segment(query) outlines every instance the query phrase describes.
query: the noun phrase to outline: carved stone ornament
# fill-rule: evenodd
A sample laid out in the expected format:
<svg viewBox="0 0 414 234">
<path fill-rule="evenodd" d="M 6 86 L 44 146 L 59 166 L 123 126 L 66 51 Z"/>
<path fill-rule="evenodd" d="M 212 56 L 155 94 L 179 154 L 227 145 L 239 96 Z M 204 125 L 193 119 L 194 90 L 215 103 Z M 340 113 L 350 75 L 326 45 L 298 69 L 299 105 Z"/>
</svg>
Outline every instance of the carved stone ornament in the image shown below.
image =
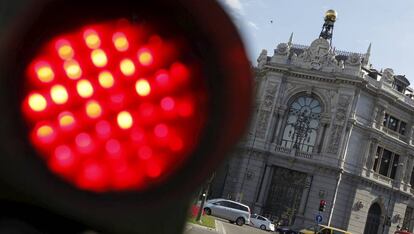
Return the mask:
<svg viewBox="0 0 414 234">
<path fill-rule="evenodd" d="M 263 49 L 260 54 L 257 60 L 259 62 L 265 61 L 264 62 L 267 60 L 267 50 Z"/>
<path fill-rule="evenodd" d="M 355 210 L 357 210 L 357 211 L 362 209 L 364 206 L 363 202 L 361 201 L 359 201 L 355 203 Z"/>
<path fill-rule="evenodd" d="M 394 81 L 394 73 L 393 69 L 389 68 L 385 68 L 387 69 L 384 69 L 382 76 L 381 81 L 383 81 L 390 84 Z"/>
<path fill-rule="evenodd" d="M 309 48 L 303 50 L 305 51 L 299 55 L 295 62 L 295 65 L 306 68 L 317 70 L 321 70 L 324 68 L 330 68 L 327 70 L 334 71 L 340 69 L 338 61 L 336 60 L 334 52 L 332 51 L 329 43 L 326 39 L 318 38 L 312 42 Z"/>
<path fill-rule="evenodd" d="M 334 125 L 331 131 L 329 140 L 328 153 L 332 153 L 334 154 L 338 152 L 340 139 L 341 137 L 341 132 L 342 128 L 338 125 Z"/>
<path fill-rule="evenodd" d="M 278 45 L 276 50 L 277 54 L 282 55 L 287 55 L 290 49 L 288 44 L 286 43 L 282 43 L 278 44 Z"/>
<path fill-rule="evenodd" d="M 357 66 L 361 65 L 361 59 L 359 55 L 355 53 L 351 53 L 346 61 L 346 64 L 349 65 L 353 66 Z"/>
</svg>

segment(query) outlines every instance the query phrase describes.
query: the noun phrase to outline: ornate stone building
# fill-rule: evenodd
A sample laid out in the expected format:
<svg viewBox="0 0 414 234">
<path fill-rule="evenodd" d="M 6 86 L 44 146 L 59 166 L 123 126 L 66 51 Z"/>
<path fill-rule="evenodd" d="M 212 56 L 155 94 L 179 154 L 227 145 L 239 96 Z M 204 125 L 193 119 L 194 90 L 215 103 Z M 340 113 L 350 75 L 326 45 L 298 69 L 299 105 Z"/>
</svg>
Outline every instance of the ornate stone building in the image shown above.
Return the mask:
<svg viewBox="0 0 414 234">
<path fill-rule="evenodd" d="M 315 225 L 315 216 L 320 213 L 323 217 L 322 223 L 347 230 L 353 233 L 394 233 L 398 227 L 405 227 L 412 231 L 414 224 L 414 178 L 413 174 L 414 158 L 413 132 L 414 124 L 414 107 L 413 92 L 405 76 L 395 74 L 392 69 L 375 70 L 370 63 L 371 45 L 364 54 L 334 50 L 325 32 L 308 46 L 292 44 L 292 35 L 288 42 L 279 44 L 271 56 L 264 49 L 257 60 L 259 65 L 255 68 L 256 84 L 256 104 L 248 136 L 235 151 L 233 157 L 217 172 L 212 187 L 212 197 L 223 197 L 237 200 L 249 205 L 254 212 L 282 220 L 287 224 L 299 228 Z M 318 211 L 321 199 L 327 202 L 326 208 L 323 212 Z"/>
</svg>

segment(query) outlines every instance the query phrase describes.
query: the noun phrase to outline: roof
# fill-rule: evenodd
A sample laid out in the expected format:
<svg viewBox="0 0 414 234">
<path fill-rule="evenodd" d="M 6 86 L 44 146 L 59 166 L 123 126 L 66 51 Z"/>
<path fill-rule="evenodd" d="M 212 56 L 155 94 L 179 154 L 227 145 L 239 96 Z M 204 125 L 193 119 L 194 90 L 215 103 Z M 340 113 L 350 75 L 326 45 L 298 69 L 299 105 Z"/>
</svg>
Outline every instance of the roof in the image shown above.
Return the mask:
<svg viewBox="0 0 414 234">
<path fill-rule="evenodd" d="M 397 80 L 407 86 L 411 85 L 410 84 L 409 80 L 404 76 L 406 75 L 396 75 L 395 74 L 394 79 Z"/>
<path fill-rule="evenodd" d="M 337 50 L 334 49 L 334 53 L 336 54 L 335 58 L 339 61 L 341 60 L 346 61 L 351 54 L 357 54 L 360 58 L 364 58 L 365 56 L 365 54 L 351 52 L 347 51 Z M 290 49 L 290 51 L 298 55 L 302 54 L 303 53 L 305 49 L 309 48 L 309 46 L 305 45 L 296 44 L 292 44 L 292 46 Z"/>
</svg>

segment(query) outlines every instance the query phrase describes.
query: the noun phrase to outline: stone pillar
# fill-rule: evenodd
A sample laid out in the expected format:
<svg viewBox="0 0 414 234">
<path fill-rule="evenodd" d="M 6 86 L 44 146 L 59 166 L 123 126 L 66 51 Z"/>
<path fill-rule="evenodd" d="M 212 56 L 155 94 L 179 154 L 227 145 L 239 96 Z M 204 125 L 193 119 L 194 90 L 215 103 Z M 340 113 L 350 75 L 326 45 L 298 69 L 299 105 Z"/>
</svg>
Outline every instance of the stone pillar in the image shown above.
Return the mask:
<svg viewBox="0 0 414 234">
<path fill-rule="evenodd" d="M 322 153 L 326 153 L 328 149 L 328 142 L 331 134 L 332 124 L 332 120 L 330 123 L 326 125 L 325 134 L 324 140 L 323 138 L 322 140 L 322 144 L 321 151 Z"/>
<path fill-rule="evenodd" d="M 385 109 L 385 108 L 384 106 L 381 110 L 380 117 L 379 115 L 379 120 L 377 121 L 379 121 L 378 125 L 380 130 L 382 130 L 384 126 L 383 123 L 384 123 L 383 119 L 384 120 L 386 112 Z"/>
<path fill-rule="evenodd" d="M 278 113 L 276 111 L 271 114 L 270 124 L 266 134 L 266 138 L 265 139 L 266 143 L 272 143 L 273 137 L 275 133 L 276 128 L 279 120 L 278 115 Z"/>
<path fill-rule="evenodd" d="M 279 140 L 279 135 L 283 134 L 283 132 L 284 128 L 282 127 L 285 113 L 287 111 L 281 107 L 278 112 L 278 118 L 276 127 L 273 138 L 273 143 L 279 143 L 278 138 Z"/>
<path fill-rule="evenodd" d="M 379 144 L 379 140 L 375 138 L 372 138 L 371 141 L 372 141 L 371 146 L 369 153 L 367 163 L 366 165 L 367 171 L 368 176 L 369 174 L 373 169 L 374 164 L 375 160 L 376 152 Z"/>
<path fill-rule="evenodd" d="M 410 122 L 408 126 L 407 139 L 407 143 L 411 145 L 412 143 L 413 145 L 413 137 L 414 129 L 414 125 L 411 121 L 411 124 Z"/>
<path fill-rule="evenodd" d="M 403 156 L 401 161 L 398 164 L 395 180 L 395 186 L 399 188 L 401 187 L 401 183 L 403 182 L 405 171 L 405 167 L 407 164 L 408 156 L 406 155 L 404 156 Z"/>
<path fill-rule="evenodd" d="M 323 147 L 324 140 L 326 137 L 326 132 L 327 126 L 329 122 L 329 120 L 321 120 L 320 122 L 320 126 L 318 132 L 318 134 L 314 149 L 314 152 L 320 152 Z"/>
<path fill-rule="evenodd" d="M 364 169 L 367 169 L 368 163 L 372 146 L 373 143 L 372 138 L 368 137 L 367 141 L 366 139 L 367 144 L 365 144 L 364 154 L 362 160 L 360 161 L 362 161 L 361 165 L 362 165 Z"/>
<path fill-rule="evenodd" d="M 375 128 L 376 126 L 377 121 L 376 121 L 379 110 L 378 106 L 374 106 L 376 107 L 374 108 L 372 117 L 371 122 L 371 127 Z"/>
<path fill-rule="evenodd" d="M 312 181 L 312 176 L 310 175 L 308 175 L 306 179 L 306 184 L 302 194 L 301 201 L 298 210 L 298 214 L 303 215 L 305 214 L 306 205 L 311 187 Z"/>
<path fill-rule="evenodd" d="M 266 196 L 268 192 L 269 185 L 270 185 L 273 172 L 273 167 L 267 164 L 265 173 L 262 179 L 263 180 L 262 185 L 260 189 L 258 198 L 256 202 L 255 207 L 256 207 L 260 208 L 254 211 L 257 213 L 261 213 L 261 210 L 265 203 Z"/>
<path fill-rule="evenodd" d="M 408 185 L 410 185 L 411 177 L 413 169 L 414 160 L 413 155 L 409 154 L 407 156 L 408 159 L 407 168 L 406 168 L 404 177 L 405 179 L 405 183 Z"/>
</svg>

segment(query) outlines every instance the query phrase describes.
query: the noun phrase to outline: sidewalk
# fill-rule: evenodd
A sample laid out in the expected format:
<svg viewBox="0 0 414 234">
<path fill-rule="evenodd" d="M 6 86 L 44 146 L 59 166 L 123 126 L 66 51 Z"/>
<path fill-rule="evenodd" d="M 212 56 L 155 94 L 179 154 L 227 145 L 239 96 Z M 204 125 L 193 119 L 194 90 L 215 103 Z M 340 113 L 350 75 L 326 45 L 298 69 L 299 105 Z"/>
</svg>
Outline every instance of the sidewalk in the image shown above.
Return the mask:
<svg viewBox="0 0 414 234">
<path fill-rule="evenodd" d="M 192 223 L 189 223 L 187 222 L 183 232 L 183 234 L 199 233 L 214 234 L 226 234 L 226 232 L 222 223 L 222 222 L 215 220 L 215 228 L 210 228 L 200 225 Z"/>
</svg>

